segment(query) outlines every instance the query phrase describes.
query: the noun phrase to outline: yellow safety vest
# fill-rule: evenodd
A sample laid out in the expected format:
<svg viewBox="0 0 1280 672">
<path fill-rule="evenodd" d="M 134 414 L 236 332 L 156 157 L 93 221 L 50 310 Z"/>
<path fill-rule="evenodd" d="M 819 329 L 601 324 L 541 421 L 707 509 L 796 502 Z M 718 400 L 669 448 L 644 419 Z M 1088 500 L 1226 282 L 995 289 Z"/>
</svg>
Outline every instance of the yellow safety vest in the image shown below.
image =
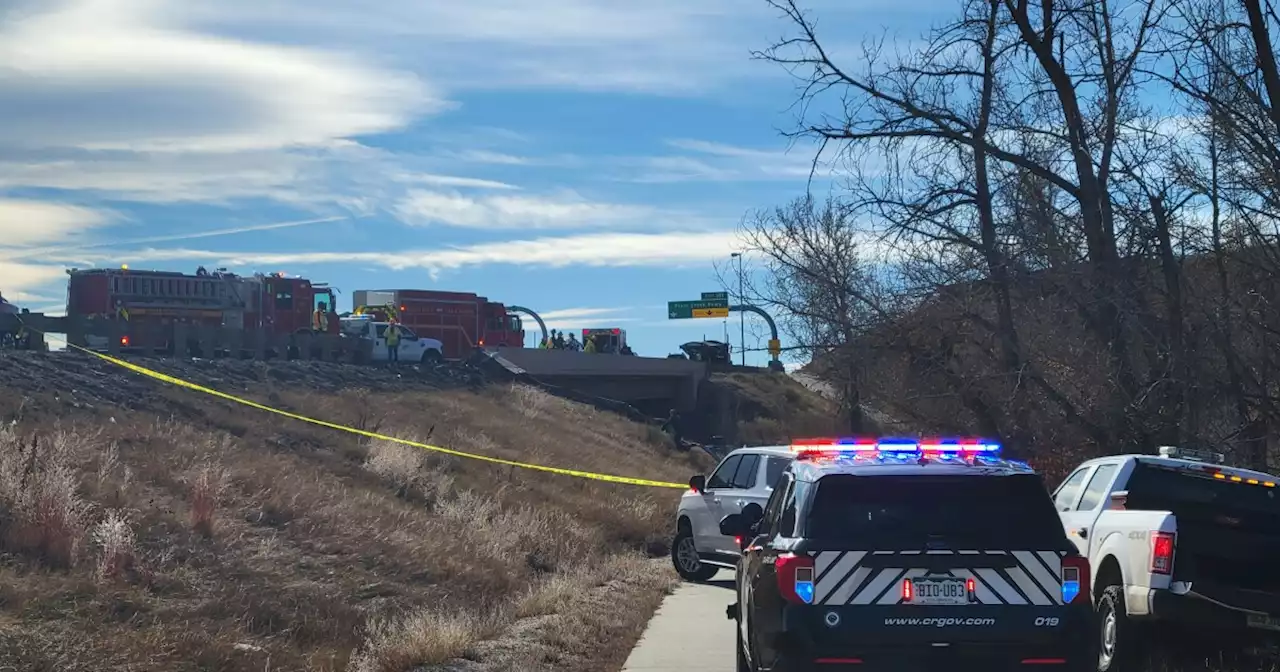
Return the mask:
<svg viewBox="0 0 1280 672">
<path fill-rule="evenodd" d="M 385 338 L 387 346 L 397 346 L 400 339 L 399 329 L 394 325 L 389 325 L 385 333 Z"/>
</svg>

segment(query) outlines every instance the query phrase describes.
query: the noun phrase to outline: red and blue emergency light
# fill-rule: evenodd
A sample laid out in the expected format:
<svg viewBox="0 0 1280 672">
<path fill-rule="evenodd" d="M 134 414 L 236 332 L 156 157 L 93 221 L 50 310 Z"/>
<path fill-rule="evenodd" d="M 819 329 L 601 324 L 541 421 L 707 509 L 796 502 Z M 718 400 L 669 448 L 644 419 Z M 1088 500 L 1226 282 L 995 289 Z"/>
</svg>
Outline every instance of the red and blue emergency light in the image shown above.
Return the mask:
<svg viewBox="0 0 1280 672">
<path fill-rule="evenodd" d="M 974 437 L 954 438 L 933 437 L 920 439 L 887 437 L 883 438 L 848 437 L 794 440 L 790 449 L 799 456 L 812 457 L 828 456 L 833 457 L 849 456 L 854 457 L 920 457 L 924 458 L 953 457 L 969 458 L 976 457 L 999 458 L 1001 446 L 993 441 Z"/>
</svg>

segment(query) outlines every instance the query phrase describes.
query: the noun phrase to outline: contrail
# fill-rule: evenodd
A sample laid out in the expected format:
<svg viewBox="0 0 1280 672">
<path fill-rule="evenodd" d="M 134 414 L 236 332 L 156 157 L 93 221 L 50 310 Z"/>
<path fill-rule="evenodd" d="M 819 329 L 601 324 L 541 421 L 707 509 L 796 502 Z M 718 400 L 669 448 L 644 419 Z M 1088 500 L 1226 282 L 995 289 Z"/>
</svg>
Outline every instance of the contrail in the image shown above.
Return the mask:
<svg viewBox="0 0 1280 672">
<path fill-rule="evenodd" d="M 254 225 L 190 233 L 123 240 L 115 240 L 65 247 L 16 250 L 4 256 L 14 260 L 55 253 L 72 252 L 114 246 L 169 242 L 223 236 L 251 232 L 281 229 L 351 219 L 367 218 L 373 214 L 347 215 Z"/>
</svg>

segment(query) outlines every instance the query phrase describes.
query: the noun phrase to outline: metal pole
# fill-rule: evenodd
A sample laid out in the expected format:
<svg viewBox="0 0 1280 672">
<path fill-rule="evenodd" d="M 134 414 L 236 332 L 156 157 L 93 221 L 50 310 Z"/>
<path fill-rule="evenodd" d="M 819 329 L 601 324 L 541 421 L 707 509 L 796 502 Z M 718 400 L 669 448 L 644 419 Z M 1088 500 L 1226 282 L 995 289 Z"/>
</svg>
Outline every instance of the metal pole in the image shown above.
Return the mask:
<svg viewBox="0 0 1280 672">
<path fill-rule="evenodd" d="M 741 365 L 745 367 L 745 312 L 740 312 L 740 341 Z M 745 304 L 744 287 L 744 277 L 742 267 L 742 257 L 741 253 L 734 253 L 738 260 L 739 292 L 739 302 Z"/>
</svg>

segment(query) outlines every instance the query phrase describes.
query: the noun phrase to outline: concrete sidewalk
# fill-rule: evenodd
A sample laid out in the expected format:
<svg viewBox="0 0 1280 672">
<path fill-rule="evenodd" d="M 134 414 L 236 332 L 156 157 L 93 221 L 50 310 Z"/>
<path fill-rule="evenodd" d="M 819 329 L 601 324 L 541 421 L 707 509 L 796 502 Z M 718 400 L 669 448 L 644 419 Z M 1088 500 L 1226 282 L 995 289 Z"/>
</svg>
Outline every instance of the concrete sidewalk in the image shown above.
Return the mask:
<svg viewBox="0 0 1280 672">
<path fill-rule="evenodd" d="M 734 622 L 726 619 L 725 608 L 736 600 L 731 573 L 724 571 L 719 576 L 729 575 L 729 580 L 722 579 L 706 584 L 685 583 L 665 599 L 625 664 L 622 672 L 688 672 L 691 668 L 703 672 L 734 672 L 736 662 L 734 648 L 736 644 Z"/>
</svg>

